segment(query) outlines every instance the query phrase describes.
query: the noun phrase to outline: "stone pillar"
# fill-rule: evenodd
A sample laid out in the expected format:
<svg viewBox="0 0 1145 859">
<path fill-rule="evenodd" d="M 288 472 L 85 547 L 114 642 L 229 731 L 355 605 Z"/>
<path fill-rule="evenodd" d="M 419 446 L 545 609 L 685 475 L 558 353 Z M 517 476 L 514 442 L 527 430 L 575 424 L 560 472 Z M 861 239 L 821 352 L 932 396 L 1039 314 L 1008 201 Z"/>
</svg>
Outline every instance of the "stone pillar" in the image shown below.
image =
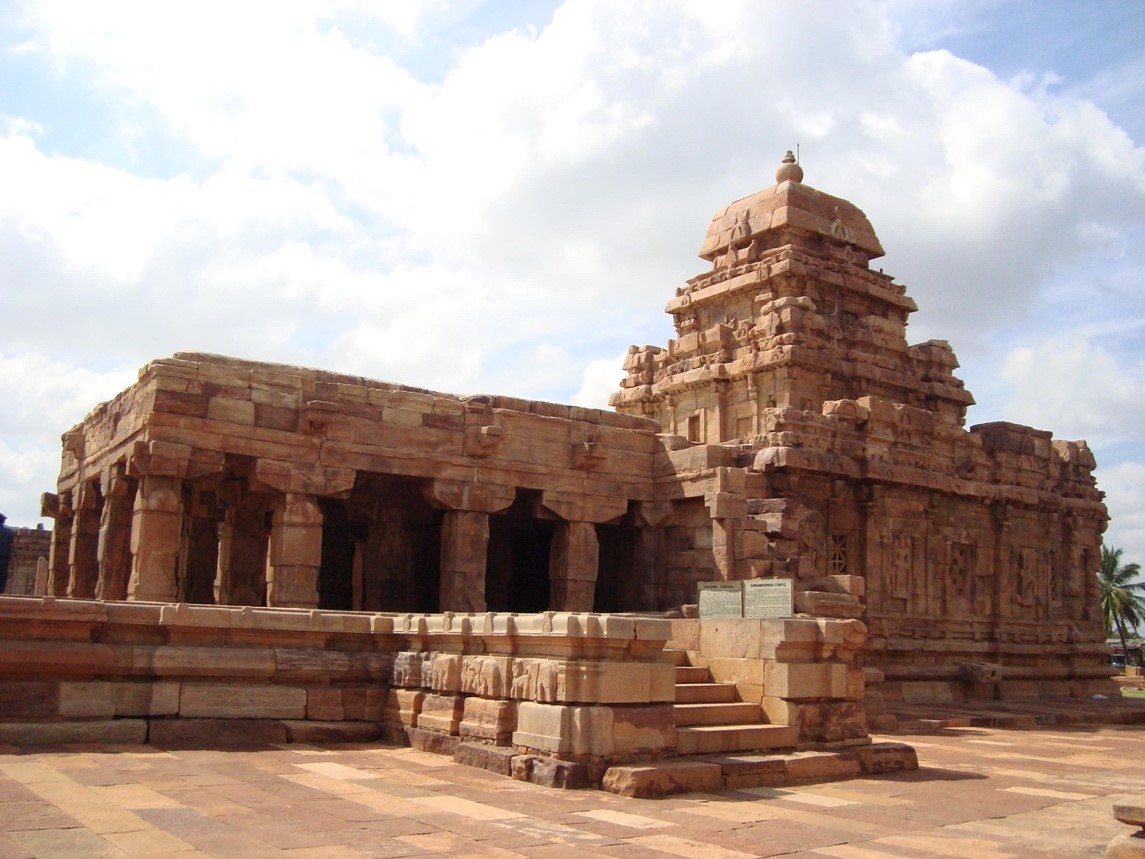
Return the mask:
<svg viewBox="0 0 1145 859">
<path fill-rule="evenodd" d="M 43 493 L 41 497 L 41 515 L 54 518 L 48 564 L 48 576 L 44 594 L 54 596 L 65 596 L 68 582 L 68 557 L 71 539 L 71 531 L 73 516 L 71 504 L 71 493 L 65 492 L 60 494 L 50 493 Z"/>
<path fill-rule="evenodd" d="M 425 497 L 434 507 L 445 510 L 441 537 L 440 600 L 439 611 L 469 612 L 486 610 L 485 584 L 489 534 L 488 515 L 507 509 L 517 495 L 514 487 L 446 480 L 435 480 L 424 488 Z"/>
<path fill-rule="evenodd" d="M 128 600 L 169 602 L 177 600 L 177 574 L 182 538 L 182 482 L 180 478 L 145 474 L 140 481 L 134 504 L 131 535 L 132 567 L 128 590 Z"/>
<path fill-rule="evenodd" d="M 266 604 L 266 581 L 268 538 L 265 522 L 266 514 L 262 506 L 251 502 L 250 498 L 243 498 L 227 508 L 220 526 L 217 569 L 215 584 L 215 603 L 221 605 L 243 605 L 260 606 Z"/>
<path fill-rule="evenodd" d="M 99 599 L 124 600 L 127 596 L 127 587 L 131 569 L 131 558 L 132 498 L 128 481 L 120 466 L 106 469 L 101 478 L 101 485 L 104 501 L 100 524 L 97 553 L 99 573 L 95 596 Z"/>
<path fill-rule="evenodd" d="M 599 546 L 594 524 L 590 522 L 557 522 L 553 535 L 550 552 L 550 602 L 553 609 L 560 611 L 592 612 L 594 606 L 595 590 L 599 561 Z"/>
<path fill-rule="evenodd" d="M 77 490 L 68 559 L 68 573 L 67 596 L 75 598 L 95 598 L 99 574 L 98 548 L 101 516 L 97 492 L 93 483 L 82 483 Z"/>
<path fill-rule="evenodd" d="M 554 529 L 550 551 L 550 607 L 562 611 L 592 611 L 594 606 L 595 586 L 599 565 L 599 546 L 594 524 L 614 521 L 628 512 L 628 499 L 623 497 L 544 491 L 541 501 L 542 507 L 559 518 Z"/>
<path fill-rule="evenodd" d="M 441 611 L 486 612 L 485 581 L 489 532 L 489 513 L 464 510 L 446 510 L 443 521 L 441 539 L 440 600 Z"/>
<path fill-rule="evenodd" d="M 157 441 L 139 441 L 128 458 L 128 473 L 139 480 L 134 502 L 131 536 L 132 564 L 127 596 L 129 600 L 170 602 L 178 598 L 177 574 L 182 545 L 183 485 L 192 451 L 189 446 Z"/>
<path fill-rule="evenodd" d="M 322 530 L 323 517 L 314 495 L 287 491 L 275 504 L 269 545 L 267 587 L 267 605 L 277 607 L 316 608 L 318 604 L 318 577 L 321 564 Z"/>
</svg>

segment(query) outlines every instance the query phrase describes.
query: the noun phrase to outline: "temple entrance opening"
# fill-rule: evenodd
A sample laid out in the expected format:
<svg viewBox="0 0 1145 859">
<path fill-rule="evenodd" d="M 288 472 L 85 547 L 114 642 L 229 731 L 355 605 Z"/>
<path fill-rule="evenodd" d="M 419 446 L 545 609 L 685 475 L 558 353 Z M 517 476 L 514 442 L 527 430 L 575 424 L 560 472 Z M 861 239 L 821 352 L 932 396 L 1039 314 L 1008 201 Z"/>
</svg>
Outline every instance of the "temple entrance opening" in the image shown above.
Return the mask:
<svg viewBox="0 0 1145 859">
<path fill-rule="evenodd" d="M 554 522 L 534 517 L 539 505 L 539 492 L 518 489 L 514 503 L 502 514 L 490 516 L 486 580 L 486 599 L 489 611 L 537 612 L 550 609 L 550 558 Z"/>
</svg>

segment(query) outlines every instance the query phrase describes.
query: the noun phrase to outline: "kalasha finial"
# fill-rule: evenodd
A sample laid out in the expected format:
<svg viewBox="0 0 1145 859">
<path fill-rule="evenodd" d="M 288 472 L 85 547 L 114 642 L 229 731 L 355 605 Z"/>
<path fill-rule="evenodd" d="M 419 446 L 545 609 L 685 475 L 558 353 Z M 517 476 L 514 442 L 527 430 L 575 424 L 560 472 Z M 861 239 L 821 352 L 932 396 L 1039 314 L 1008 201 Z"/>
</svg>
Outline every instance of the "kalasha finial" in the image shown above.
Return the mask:
<svg viewBox="0 0 1145 859">
<path fill-rule="evenodd" d="M 775 174 L 777 183 L 781 183 L 787 181 L 802 182 L 804 174 L 803 170 L 796 160 L 795 156 L 791 150 L 788 150 L 781 162 Z"/>
</svg>

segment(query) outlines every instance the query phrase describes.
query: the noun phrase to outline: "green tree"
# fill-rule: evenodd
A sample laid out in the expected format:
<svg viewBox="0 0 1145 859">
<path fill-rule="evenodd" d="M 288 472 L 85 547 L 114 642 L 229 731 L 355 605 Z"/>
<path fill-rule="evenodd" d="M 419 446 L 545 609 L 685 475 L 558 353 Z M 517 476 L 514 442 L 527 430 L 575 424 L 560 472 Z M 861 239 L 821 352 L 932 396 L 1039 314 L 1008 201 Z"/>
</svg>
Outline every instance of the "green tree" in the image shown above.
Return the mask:
<svg viewBox="0 0 1145 859">
<path fill-rule="evenodd" d="M 1126 626 L 1135 628 L 1145 617 L 1145 582 L 1135 580 L 1140 573 L 1140 565 L 1136 563 L 1121 564 L 1122 548 L 1113 549 L 1101 546 L 1101 567 L 1098 574 L 1100 606 L 1103 616 L 1107 635 L 1116 630 L 1120 638 L 1123 654 L 1127 655 Z"/>
</svg>

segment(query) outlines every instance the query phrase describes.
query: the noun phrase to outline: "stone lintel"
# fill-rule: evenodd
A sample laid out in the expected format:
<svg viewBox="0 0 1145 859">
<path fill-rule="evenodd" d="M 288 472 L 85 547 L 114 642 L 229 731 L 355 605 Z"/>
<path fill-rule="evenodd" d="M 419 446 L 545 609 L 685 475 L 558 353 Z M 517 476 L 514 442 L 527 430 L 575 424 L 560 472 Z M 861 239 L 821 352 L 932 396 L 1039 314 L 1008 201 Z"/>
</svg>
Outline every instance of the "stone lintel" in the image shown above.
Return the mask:
<svg viewBox="0 0 1145 859">
<path fill-rule="evenodd" d="M 140 440 L 135 443 L 129 455 L 127 467 L 130 475 L 140 477 L 145 476 L 181 478 L 186 476 L 193 450 L 192 446 L 155 440 L 147 441 Z"/>
<path fill-rule="evenodd" d="M 516 498 L 516 487 L 495 484 L 443 479 L 435 479 L 425 487 L 424 492 L 427 502 L 440 509 L 477 512 L 490 514 L 500 512 L 508 508 Z"/>
<path fill-rule="evenodd" d="M 354 486 L 356 475 L 355 469 L 324 467 L 318 464 L 305 468 L 276 460 L 258 459 L 251 482 L 253 491 L 274 491 L 307 495 L 346 498 Z"/>
<path fill-rule="evenodd" d="M 628 499 L 624 497 L 611 497 L 570 493 L 547 490 L 542 493 L 541 505 L 545 510 L 567 522 L 578 522 L 599 524 L 618 518 L 626 513 L 628 508 Z"/>
</svg>

